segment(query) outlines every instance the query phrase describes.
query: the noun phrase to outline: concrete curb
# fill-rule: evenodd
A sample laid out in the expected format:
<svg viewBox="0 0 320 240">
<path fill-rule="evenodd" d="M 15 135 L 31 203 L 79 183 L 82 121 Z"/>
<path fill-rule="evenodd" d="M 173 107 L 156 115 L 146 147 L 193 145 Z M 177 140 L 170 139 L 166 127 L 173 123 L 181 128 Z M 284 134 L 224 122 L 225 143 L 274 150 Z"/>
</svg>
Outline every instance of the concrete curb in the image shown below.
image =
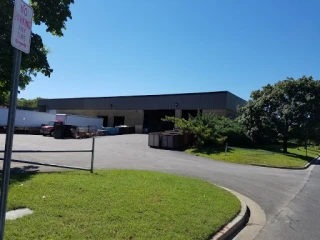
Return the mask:
<svg viewBox="0 0 320 240">
<path fill-rule="evenodd" d="M 237 217 L 236 217 L 224 227 L 224 228 L 211 238 L 211 240 L 222 240 L 230 238 L 237 240 L 253 240 L 257 236 L 264 226 L 266 222 L 266 217 L 265 213 L 259 205 L 251 199 L 237 192 L 227 188 L 217 185 L 218 186 L 230 192 L 234 195 L 240 200 L 241 204 L 241 210 Z"/>
<path fill-rule="evenodd" d="M 250 211 L 250 216 L 248 221 L 245 227 L 238 233 L 235 234 L 237 235 L 232 236 L 234 240 L 252 240 L 256 238 L 256 237 L 260 232 L 263 228 L 266 223 L 266 217 L 265 213 L 261 207 L 255 202 L 251 199 L 239 193 L 233 191 L 233 195 L 234 194 L 244 202 L 248 207 Z"/>
<path fill-rule="evenodd" d="M 210 239 L 213 240 L 222 240 L 226 239 L 232 235 L 233 235 L 241 230 L 246 224 L 250 214 L 250 211 L 247 205 L 237 196 L 236 196 L 239 200 L 241 204 L 241 209 L 238 215 L 231 221 L 225 226 L 216 234 Z M 234 195 L 234 191 L 230 191 L 229 189 L 219 186 L 220 187 L 230 192 Z"/>
<path fill-rule="evenodd" d="M 261 164 L 251 164 L 249 165 L 262 167 L 269 168 L 276 168 L 280 169 L 297 170 L 304 170 L 308 168 L 314 163 L 318 160 L 319 160 L 319 156 L 315 158 L 306 164 L 302 167 L 287 167 L 273 166 Z"/>
</svg>

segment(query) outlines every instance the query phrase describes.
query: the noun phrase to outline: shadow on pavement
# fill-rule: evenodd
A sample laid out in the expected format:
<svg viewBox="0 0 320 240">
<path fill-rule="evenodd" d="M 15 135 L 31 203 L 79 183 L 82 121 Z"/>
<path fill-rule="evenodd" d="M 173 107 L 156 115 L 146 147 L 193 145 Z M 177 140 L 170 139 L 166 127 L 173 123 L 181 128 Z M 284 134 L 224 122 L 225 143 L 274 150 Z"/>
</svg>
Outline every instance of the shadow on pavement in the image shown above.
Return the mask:
<svg viewBox="0 0 320 240">
<path fill-rule="evenodd" d="M 10 170 L 10 185 L 18 184 L 30 179 L 36 174 L 39 172 L 39 167 L 34 165 L 25 165 L 27 166 L 16 167 L 12 167 Z M 0 174 L 2 175 L 2 170 L 0 170 Z M 2 179 L 0 179 L 0 184 L 2 181 Z"/>
<path fill-rule="evenodd" d="M 320 165 L 320 159 L 319 159 L 315 161 L 310 165 Z"/>
</svg>

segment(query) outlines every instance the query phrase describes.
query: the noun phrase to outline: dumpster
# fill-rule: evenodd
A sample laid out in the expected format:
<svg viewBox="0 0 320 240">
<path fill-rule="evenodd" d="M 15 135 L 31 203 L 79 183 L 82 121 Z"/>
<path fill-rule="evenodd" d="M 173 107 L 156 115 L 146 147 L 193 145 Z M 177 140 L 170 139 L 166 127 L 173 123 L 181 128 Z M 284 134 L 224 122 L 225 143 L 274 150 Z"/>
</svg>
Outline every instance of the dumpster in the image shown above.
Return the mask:
<svg viewBox="0 0 320 240">
<path fill-rule="evenodd" d="M 135 127 L 123 126 L 117 126 L 119 129 L 119 133 L 120 135 L 125 134 L 131 134 L 135 133 Z"/>
<path fill-rule="evenodd" d="M 117 127 L 103 127 L 102 130 L 106 131 L 107 135 L 119 135 L 119 130 L 121 130 Z"/>
<path fill-rule="evenodd" d="M 55 122 L 54 125 L 54 138 L 57 139 L 63 139 L 64 137 L 64 126 L 63 122 Z"/>
<path fill-rule="evenodd" d="M 161 143 L 161 147 L 167 149 L 182 149 L 184 146 L 184 137 L 182 134 L 169 132 L 166 132 L 162 134 Z"/>
<path fill-rule="evenodd" d="M 188 147 L 193 145 L 193 135 L 189 134 L 184 134 L 184 144 L 187 148 Z"/>
<path fill-rule="evenodd" d="M 148 138 L 148 143 L 149 147 L 153 147 L 157 148 L 161 147 L 161 134 L 163 133 L 159 132 L 152 132 L 154 133 L 149 133 Z"/>
</svg>

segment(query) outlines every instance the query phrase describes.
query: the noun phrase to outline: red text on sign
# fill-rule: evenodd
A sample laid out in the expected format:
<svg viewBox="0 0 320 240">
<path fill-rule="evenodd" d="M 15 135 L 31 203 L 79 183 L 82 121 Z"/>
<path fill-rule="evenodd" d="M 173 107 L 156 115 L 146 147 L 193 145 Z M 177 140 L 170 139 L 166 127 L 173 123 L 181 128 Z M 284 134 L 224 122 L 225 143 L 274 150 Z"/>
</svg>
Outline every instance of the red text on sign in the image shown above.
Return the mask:
<svg viewBox="0 0 320 240">
<path fill-rule="evenodd" d="M 33 22 L 29 21 L 23 17 L 23 16 L 18 13 L 17 13 L 15 17 L 15 20 L 19 22 L 19 24 L 20 24 L 25 27 L 29 29 L 31 29 L 32 23 Z"/>
<path fill-rule="evenodd" d="M 23 4 L 22 6 L 21 4 L 20 12 L 25 16 L 27 16 L 28 12 L 27 7 Z"/>
</svg>

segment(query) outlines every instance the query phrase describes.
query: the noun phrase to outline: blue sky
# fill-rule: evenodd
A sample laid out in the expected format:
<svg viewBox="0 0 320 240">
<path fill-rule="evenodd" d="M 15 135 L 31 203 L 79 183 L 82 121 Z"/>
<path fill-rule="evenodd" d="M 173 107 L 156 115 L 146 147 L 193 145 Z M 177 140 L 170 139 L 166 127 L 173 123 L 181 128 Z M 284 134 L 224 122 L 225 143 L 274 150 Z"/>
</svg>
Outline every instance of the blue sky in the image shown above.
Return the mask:
<svg viewBox="0 0 320 240">
<path fill-rule="evenodd" d="M 43 26 L 33 26 L 34 31 L 41 34 L 44 42 L 51 50 L 48 60 L 54 71 L 50 79 L 39 74 L 19 97 L 29 98 L 38 97 L 51 98 L 109 96 L 175 93 L 227 90 L 247 100 L 252 90 L 256 90 L 269 83 L 273 83 L 291 76 L 297 78 L 303 75 L 311 75 L 316 79 L 320 79 L 320 13 L 320 1 L 316 0 L 175 0 L 97 0 L 87 1 L 77 0 L 71 8 L 73 19 L 67 22 L 67 29 L 62 38 L 52 36 L 46 32 Z"/>
</svg>

